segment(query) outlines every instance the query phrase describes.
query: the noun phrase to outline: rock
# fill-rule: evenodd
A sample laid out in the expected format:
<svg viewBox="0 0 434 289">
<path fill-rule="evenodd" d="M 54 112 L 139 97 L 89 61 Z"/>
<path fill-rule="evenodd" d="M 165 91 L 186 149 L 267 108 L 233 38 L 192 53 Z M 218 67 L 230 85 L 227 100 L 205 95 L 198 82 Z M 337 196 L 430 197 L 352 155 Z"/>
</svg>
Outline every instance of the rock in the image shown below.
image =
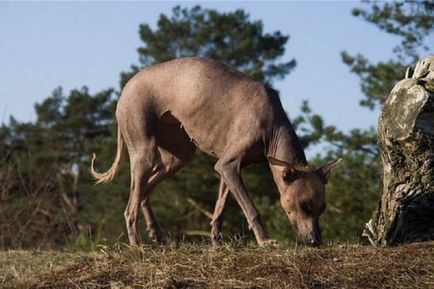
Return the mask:
<svg viewBox="0 0 434 289">
<path fill-rule="evenodd" d="M 378 142 L 381 155 L 382 169 L 382 185 L 381 198 L 372 219 L 367 223 L 363 235 L 368 237 L 372 244 L 378 246 L 386 246 L 434 239 L 434 56 L 430 56 L 418 62 L 412 76 L 407 70 L 407 78 L 402 80 L 395 85 L 384 105 L 379 119 L 378 132 Z"/>
</svg>

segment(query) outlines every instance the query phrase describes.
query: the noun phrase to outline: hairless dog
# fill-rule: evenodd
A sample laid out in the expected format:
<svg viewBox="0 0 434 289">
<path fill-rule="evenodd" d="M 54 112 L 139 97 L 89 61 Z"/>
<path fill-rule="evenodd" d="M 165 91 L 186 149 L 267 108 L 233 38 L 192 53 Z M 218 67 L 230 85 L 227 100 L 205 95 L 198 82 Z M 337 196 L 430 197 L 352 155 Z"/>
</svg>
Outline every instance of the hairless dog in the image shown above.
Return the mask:
<svg viewBox="0 0 434 289">
<path fill-rule="evenodd" d="M 119 166 L 125 146 L 129 154 L 131 170 L 131 189 L 125 215 L 129 241 L 132 246 L 140 243 L 137 225 L 138 212 L 141 207 L 151 239 L 159 243 L 164 241 L 151 207 L 149 193 L 159 183 L 189 163 L 193 157 L 196 147 L 217 159 L 215 169 L 221 177 L 218 198 L 212 220 L 211 238 L 216 245 L 221 237 L 222 217 L 229 190 L 240 206 L 259 245 L 267 244 L 270 240 L 262 225 L 260 216 L 243 184 L 240 173 L 241 168 L 254 163 L 268 162 L 275 182 L 280 193 L 281 205 L 290 221 L 296 229 L 300 242 L 315 246 L 321 244 L 321 239 L 318 218 L 325 208 L 325 188 L 331 169 L 339 163 L 340 159 L 327 164 L 316 170 L 308 166 L 302 146 L 283 108 L 276 92 L 242 73 L 211 59 L 196 57 L 190 57 L 173 60 L 148 67 L 140 71 L 127 83 L 117 104 L 116 117 L 118 124 L 117 154 L 111 167 L 106 173 L 99 173 L 94 170 L 95 154 L 92 159 L 91 172 L 99 184 L 112 180 Z"/>
</svg>

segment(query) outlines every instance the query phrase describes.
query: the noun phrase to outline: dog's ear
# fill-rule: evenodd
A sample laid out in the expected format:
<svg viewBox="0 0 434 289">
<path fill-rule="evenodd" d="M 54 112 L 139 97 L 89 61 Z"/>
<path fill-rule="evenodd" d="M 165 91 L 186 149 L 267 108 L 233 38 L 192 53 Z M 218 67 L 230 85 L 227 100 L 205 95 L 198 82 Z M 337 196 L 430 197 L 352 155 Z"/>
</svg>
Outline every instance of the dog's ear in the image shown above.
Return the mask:
<svg viewBox="0 0 434 289">
<path fill-rule="evenodd" d="M 323 179 L 325 183 L 327 183 L 329 176 L 330 178 L 331 170 L 339 164 L 342 160 L 343 159 L 339 158 L 326 164 L 322 166 L 317 170 L 317 174 Z"/>
<path fill-rule="evenodd" d="M 297 175 L 296 170 L 288 163 L 287 162 L 276 159 L 274 157 L 270 156 L 266 157 L 268 158 L 270 164 L 278 167 L 281 171 L 282 178 L 287 182 L 291 181 L 295 179 Z"/>
</svg>

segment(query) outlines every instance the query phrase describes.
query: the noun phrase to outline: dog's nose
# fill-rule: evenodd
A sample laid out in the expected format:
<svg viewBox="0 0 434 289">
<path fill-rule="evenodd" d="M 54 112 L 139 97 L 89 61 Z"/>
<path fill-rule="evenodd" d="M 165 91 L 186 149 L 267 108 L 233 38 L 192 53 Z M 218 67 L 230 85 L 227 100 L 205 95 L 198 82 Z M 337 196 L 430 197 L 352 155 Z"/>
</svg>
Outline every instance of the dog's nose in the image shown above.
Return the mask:
<svg viewBox="0 0 434 289">
<path fill-rule="evenodd" d="M 321 240 L 317 239 L 312 239 L 309 244 L 309 245 L 313 247 L 317 247 L 321 245 Z"/>
<path fill-rule="evenodd" d="M 319 234 L 315 232 L 314 232 L 311 237 L 309 244 L 311 246 L 316 247 L 321 245 L 321 238 Z"/>
</svg>

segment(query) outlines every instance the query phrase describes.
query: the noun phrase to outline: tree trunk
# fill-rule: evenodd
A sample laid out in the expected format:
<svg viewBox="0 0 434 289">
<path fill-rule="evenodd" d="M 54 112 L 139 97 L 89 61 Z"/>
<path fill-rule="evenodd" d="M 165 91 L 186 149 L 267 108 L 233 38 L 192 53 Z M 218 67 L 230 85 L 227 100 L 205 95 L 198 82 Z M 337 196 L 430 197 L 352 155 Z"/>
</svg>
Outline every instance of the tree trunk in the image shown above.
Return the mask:
<svg viewBox="0 0 434 289">
<path fill-rule="evenodd" d="M 434 81 L 434 56 L 430 56 L 418 62 L 412 76 L 407 72 L 406 78 L 396 84 L 385 103 L 379 120 L 378 131 L 378 142 L 381 155 L 382 167 L 382 187 L 381 198 L 372 219 L 367 223 L 363 235 L 367 237 L 374 246 L 386 246 L 434 239 Z"/>
</svg>

